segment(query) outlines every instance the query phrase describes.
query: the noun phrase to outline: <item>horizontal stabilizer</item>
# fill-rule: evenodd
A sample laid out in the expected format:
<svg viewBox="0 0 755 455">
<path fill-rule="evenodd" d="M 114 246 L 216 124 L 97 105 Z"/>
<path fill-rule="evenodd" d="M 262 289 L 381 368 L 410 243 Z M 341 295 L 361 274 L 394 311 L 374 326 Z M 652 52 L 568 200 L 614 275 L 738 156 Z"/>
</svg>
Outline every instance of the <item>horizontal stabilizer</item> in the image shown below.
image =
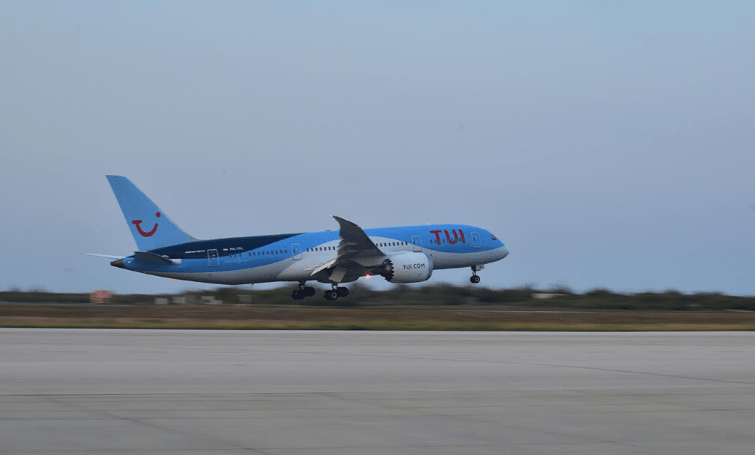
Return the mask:
<svg viewBox="0 0 755 455">
<path fill-rule="evenodd" d="M 95 257 L 99 257 L 109 259 L 121 259 L 125 257 L 121 255 L 108 255 L 104 254 L 88 253 L 82 253 L 82 254 Z"/>
<path fill-rule="evenodd" d="M 169 258 L 162 256 L 149 252 L 138 251 L 134 253 L 135 261 L 145 264 L 160 265 L 173 265 L 179 263 L 174 261 Z"/>
</svg>

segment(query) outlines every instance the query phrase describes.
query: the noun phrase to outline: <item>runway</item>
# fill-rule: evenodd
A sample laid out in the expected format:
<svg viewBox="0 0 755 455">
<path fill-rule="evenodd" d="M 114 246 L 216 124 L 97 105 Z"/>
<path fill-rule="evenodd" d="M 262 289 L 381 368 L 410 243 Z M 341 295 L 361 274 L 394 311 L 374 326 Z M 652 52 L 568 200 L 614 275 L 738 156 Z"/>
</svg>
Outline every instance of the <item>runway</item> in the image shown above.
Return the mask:
<svg viewBox="0 0 755 455">
<path fill-rule="evenodd" d="M 0 329 L 0 453 L 7 454 L 301 454 L 645 454 L 752 454 L 755 441 L 755 332 L 634 333 L 231 331 Z"/>
</svg>

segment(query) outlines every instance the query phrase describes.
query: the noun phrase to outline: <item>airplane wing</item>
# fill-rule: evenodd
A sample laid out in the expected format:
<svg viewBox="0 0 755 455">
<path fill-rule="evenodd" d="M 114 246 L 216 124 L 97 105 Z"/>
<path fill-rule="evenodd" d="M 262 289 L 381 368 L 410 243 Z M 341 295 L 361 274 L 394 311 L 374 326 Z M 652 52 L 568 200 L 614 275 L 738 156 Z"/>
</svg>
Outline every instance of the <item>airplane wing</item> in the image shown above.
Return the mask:
<svg viewBox="0 0 755 455">
<path fill-rule="evenodd" d="M 340 235 L 341 241 L 339 245 L 337 258 L 346 258 L 351 259 L 373 257 L 377 256 L 383 257 L 384 253 L 377 247 L 360 227 L 354 223 L 337 216 L 333 216 L 338 222 L 340 226 Z"/>
<path fill-rule="evenodd" d="M 325 271 L 329 271 L 329 276 L 332 281 L 339 282 L 345 277 L 347 273 L 354 272 L 360 273 L 369 271 L 381 265 L 385 259 L 385 254 L 374 244 L 363 230 L 356 224 L 337 216 L 333 216 L 340 225 L 340 241 L 337 254 L 335 258 L 313 269 L 311 277 Z"/>
</svg>

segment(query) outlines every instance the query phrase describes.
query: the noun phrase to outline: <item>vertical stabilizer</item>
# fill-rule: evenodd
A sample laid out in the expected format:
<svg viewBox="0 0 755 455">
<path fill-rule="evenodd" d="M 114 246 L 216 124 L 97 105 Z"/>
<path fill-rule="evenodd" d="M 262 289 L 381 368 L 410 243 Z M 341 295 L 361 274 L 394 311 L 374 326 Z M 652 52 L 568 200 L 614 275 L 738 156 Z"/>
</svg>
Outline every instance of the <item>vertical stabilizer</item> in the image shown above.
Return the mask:
<svg viewBox="0 0 755 455">
<path fill-rule="evenodd" d="M 140 251 L 148 251 L 158 248 L 190 242 L 197 240 L 188 235 L 170 220 L 164 212 L 131 182 L 127 177 L 108 175 L 107 178 L 119 204 L 132 234 Z"/>
</svg>

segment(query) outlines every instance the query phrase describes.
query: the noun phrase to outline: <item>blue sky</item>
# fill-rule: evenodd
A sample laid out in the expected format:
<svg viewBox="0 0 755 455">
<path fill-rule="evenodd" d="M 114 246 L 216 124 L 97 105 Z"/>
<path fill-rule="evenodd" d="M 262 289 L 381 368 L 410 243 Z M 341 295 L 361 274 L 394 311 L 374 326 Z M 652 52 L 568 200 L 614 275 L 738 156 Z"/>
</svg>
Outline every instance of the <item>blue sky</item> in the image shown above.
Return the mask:
<svg viewBox="0 0 755 455">
<path fill-rule="evenodd" d="M 508 244 L 512 255 L 482 272 L 483 284 L 494 287 L 565 285 L 579 291 L 600 287 L 628 292 L 671 289 L 755 295 L 755 182 L 754 4 L 750 2 L 605 2 L 9 2 L 0 5 L 0 194 L 1 244 L 0 289 L 40 287 L 56 291 L 162 292 L 202 286 L 125 272 L 81 253 L 130 254 L 136 247 L 104 176 L 126 174 L 186 231 L 200 238 L 336 229 L 333 213 L 366 227 L 443 222 L 477 224 L 494 232 Z M 460 270 L 436 272 L 435 282 L 467 283 L 468 273 Z"/>
</svg>

